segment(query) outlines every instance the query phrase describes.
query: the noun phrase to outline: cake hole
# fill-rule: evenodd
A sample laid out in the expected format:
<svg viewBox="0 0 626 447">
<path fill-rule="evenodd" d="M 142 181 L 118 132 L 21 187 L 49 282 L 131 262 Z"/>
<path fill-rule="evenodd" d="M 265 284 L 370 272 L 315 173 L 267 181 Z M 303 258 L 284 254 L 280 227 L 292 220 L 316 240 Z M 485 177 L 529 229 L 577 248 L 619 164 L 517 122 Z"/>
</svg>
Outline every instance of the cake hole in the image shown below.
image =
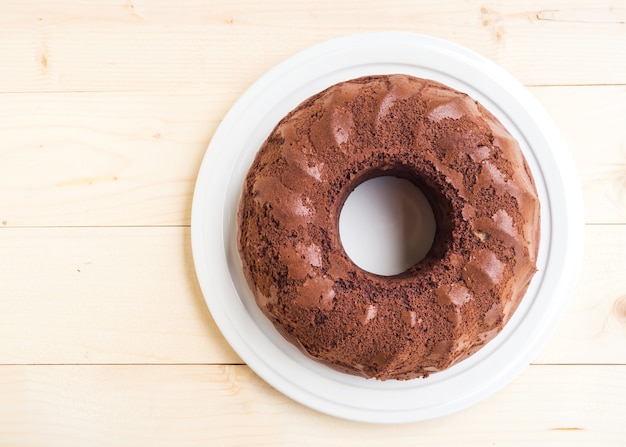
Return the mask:
<svg viewBox="0 0 626 447">
<path fill-rule="evenodd" d="M 436 224 L 432 208 L 422 191 L 406 179 L 389 176 L 383 176 L 368 180 L 358 186 L 348 197 L 341 211 L 339 221 L 339 233 L 344 250 L 353 262 L 361 268 L 371 273 L 387 276 L 392 276 L 402 273 L 426 257 L 434 241 Z"/>
</svg>

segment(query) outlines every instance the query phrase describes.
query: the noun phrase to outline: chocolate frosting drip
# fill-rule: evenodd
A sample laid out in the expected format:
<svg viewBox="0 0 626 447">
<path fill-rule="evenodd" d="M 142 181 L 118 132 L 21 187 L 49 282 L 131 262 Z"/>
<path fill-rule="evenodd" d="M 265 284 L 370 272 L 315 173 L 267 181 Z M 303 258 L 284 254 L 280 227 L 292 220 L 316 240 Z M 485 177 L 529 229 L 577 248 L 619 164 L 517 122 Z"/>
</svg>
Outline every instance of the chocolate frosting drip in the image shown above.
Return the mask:
<svg viewBox="0 0 626 447">
<path fill-rule="evenodd" d="M 280 121 L 260 149 L 246 177 L 238 217 L 238 241 L 244 272 L 259 307 L 285 337 L 309 356 L 343 372 L 378 379 L 409 379 L 440 371 L 471 355 L 496 335 L 517 308 L 535 271 L 539 239 L 539 203 L 532 176 L 517 142 L 494 116 L 469 96 L 438 83 L 405 75 L 369 76 L 337 84 L 305 101 Z M 349 259 L 339 241 L 338 216 L 349 193 L 365 180 L 386 174 L 408 179 L 423 191 L 432 206 L 437 226 L 434 243 L 427 257 L 402 274 L 386 277 L 363 271 Z"/>
</svg>

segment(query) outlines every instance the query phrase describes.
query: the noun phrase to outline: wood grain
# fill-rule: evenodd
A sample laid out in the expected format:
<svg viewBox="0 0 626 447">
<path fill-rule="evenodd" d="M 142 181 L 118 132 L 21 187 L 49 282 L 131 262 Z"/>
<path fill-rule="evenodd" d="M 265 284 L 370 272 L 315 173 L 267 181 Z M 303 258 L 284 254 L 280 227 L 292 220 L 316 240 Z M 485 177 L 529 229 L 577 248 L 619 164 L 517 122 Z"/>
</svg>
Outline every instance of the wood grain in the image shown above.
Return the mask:
<svg viewBox="0 0 626 447">
<path fill-rule="evenodd" d="M 183 8 L 166 1 L 112 0 L 85 3 L 77 0 L 58 2 L 39 0 L 5 5 L 0 23 L 0 60 L 4 69 L 0 72 L 0 92 L 45 91 L 145 91 L 182 90 L 214 92 L 234 86 L 243 88 L 276 63 L 304 48 L 327 39 L 351 33 L 392 29 L 433 35 L 465 45 L 495 61 L 527 84 L 619 84 L 626 80 L 626 45 L 614 45 L 626 41 L 626 7 L 618 8 L 610 1 L 538 0 L 520 3 L 452 0 L 445 2 L 405 0 L 348 2 L 338 8 L 334 0 L 324 0 L 304 4 L 285 0 L 216 2 L 188 0 Z"/>
<path fill-rule="evenodd" d="M 547 444 L 621 446 L 626 438 L 626 414 L 623 410 L 623 397 L 626 392 L 626 366 L 591 366 L 585 367 L 531 366 L 514 381 L 489 399 L 471 408 L 441 419 L 414 424 L 387 426 L 347 422 L 318 413 L 292 401 L 271 388 L 244 366 L 162 365 L 131 366 L 117 365 L 89 366 L 65 365 L 61 366 L 0 366 L 0 395 L 4 396 L 0 410 L 0 444 L 15 446 L 125 446 L 148 445 L 291 446 L 296 445 L 373 447 L 381 444 L 399 446 L 474 446 L 495 445 L 502 446 Z"/>
<path fill-rule="evenodd" d="M 592 88 L 566 86 L 551 88 L 536 88 L 531 90 L 550 114 L 563 135 L 574 159 L 582 184 L 587 223 L 604 224 L 626 223 L 626 128 L 623 124 L 626 117 L 626 86 L 608 86 Z M 567 107 L 568 103 L 576 106 Z"/>
<path fill-rule="evenodd" d="M 189 227 L 87 228 L 0 228 L 0 247 L 4 248 L 0 262 L 0 325 L 0 362 L 14 364 L 52 363 L 237 363 L 241 361 L 228 346 L 210 316 L 197 283 L 191 255 Z M 622 259 L 626 249 L 626 226 L 588 226 L 584 266 L 574 298 L 556 334 L 536 361 L 543 363 L 626 363 L 626 320 L 625 316 L 626 278 L 623 274 Z"/>
<path fill-rule="evenodd" d="M 91 93 L 0 94 L 0 226 L 155 225 L 189 225 L 194 184 L 200 162 L 215 129 L 228 109 L 241 93 L 237 90 L 226 90 L 213 95 L 165 93 Z M 555 120 L 570 149 L 579 171 L 584 192 L 587 223 L 626 223 L 626 127 L 621 124 L 626 114 L 626 86 L 594 86 L 590 87 L 537 87 L 530 89 Z M 578 107 L 570 107 L 572 100 Z"/>
<path fill-rule="evenodd" d="M 156 225 L 189 224 L 193 188 L 199 165 L 211 135 L 234 96 L 227 93 L 220 95 L 204 96 L 169 94 L 150 95 L 142 94 L 0 94 L 0 221 L 6 226 L 69 225 Z"/>
<path fill-rule="evenodd" d="M 535 361 L 535 363 L 570 364 L 612 363 L 617 364 L 626 364 L 626 278 L 624 274 L 623 259 L 626 252 L 626 225 L 594 225 L 586 227 L 585 253 L 581 275 L 577 280 L 577 286 L 566 313 L 549 343 Z"/>
<path fill-rule="evenodd" d="M 191 255 L 189 228 L 134 227 L 130 228 L 84 228 L 0 229 L 0 246 L 4 249 L 0 261 L 0 350 L 0 362 L 5 363 L 187 363 L 195 362 L 240 363 L 213 323 L 197 283 Z"/>
</svg>

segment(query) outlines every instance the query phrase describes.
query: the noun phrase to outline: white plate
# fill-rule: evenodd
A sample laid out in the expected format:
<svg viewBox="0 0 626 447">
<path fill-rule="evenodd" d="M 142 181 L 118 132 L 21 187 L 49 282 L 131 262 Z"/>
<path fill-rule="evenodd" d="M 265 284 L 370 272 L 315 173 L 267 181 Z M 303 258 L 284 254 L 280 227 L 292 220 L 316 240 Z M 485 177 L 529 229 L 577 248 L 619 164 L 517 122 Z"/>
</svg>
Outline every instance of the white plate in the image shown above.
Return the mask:
<svg viewBox="0 0 626 447">
<path fill-rule="evenodd" d="M 583 229 L 582 196 L 572 163 L 563 142 L 550 118 L 525 88 L 510 75 L 493 63 L 468 50 L 448 42 L 415 34 L 388 32 L 355 35 L 326 42 L 296 54 L 264 75 L 241 96 L 224 118 L 208 147 L 198 175 L 193 201 L 191 233 L 195 268 L 206 302 L 220 330 L 236 352 L 256 373 L 275 388 L 298 402 L 325 413 L 352 420 L 382 423 L 401 423 L 435 418 L 466 408 L 494 393 L 521 372 L 538 353 L 563 314 L 579 271 L 582 257 Z M 447 370 L 423 379 L 381 382 L 342 374 L 309 359 L 279 335 L 257 307 L 243 277 L 236 245 L 236 214 L 244 177 L 258 149 L 278 121 L 303 100 L 335 83 L 364 75 L 403 73 L 436 80 L 471 95 L 498 117 L 520 143 L 534 176 L 541 201 L 541 242 L 537 272 L 522 303 L 502 332 L 475 355 Z"/>
</svg>

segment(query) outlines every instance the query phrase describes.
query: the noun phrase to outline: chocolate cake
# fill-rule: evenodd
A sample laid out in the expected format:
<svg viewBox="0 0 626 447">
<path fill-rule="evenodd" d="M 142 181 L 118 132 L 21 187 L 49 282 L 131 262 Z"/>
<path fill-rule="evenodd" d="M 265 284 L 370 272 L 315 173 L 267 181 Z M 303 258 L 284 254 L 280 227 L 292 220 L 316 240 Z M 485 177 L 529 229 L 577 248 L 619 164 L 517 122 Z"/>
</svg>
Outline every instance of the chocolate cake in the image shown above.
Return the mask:
<svg viewBox="0 0 626 447">
<path fill-rule="evenodd" d="M 533 178 L 517 142 L 492 114 L 468 95 L 433 81 L 400 74 L 364 77 L 336 84 L 303 102 L 280 121 L 259 150 L 244 182 L 238 217 L 238 245 L 245 275 L 259 307 L 283 336 L 310 357 L 344 373 L 384 380 L 424 377 L 447 368 L 476 352 L 498 333 L 508 321 L 524 295 L 535 272 L 539 240 L 539 203 Z M 401 274 L 383 277 L 355 266 L 342 247 L 338 226 L 339 213 L 348 195 L 361 183 L 377 176 L 395 176 L 409 180 L 423 192 L 432 207 L 437 227 L 433 245 L 425 258 Z"/>
</svg>

